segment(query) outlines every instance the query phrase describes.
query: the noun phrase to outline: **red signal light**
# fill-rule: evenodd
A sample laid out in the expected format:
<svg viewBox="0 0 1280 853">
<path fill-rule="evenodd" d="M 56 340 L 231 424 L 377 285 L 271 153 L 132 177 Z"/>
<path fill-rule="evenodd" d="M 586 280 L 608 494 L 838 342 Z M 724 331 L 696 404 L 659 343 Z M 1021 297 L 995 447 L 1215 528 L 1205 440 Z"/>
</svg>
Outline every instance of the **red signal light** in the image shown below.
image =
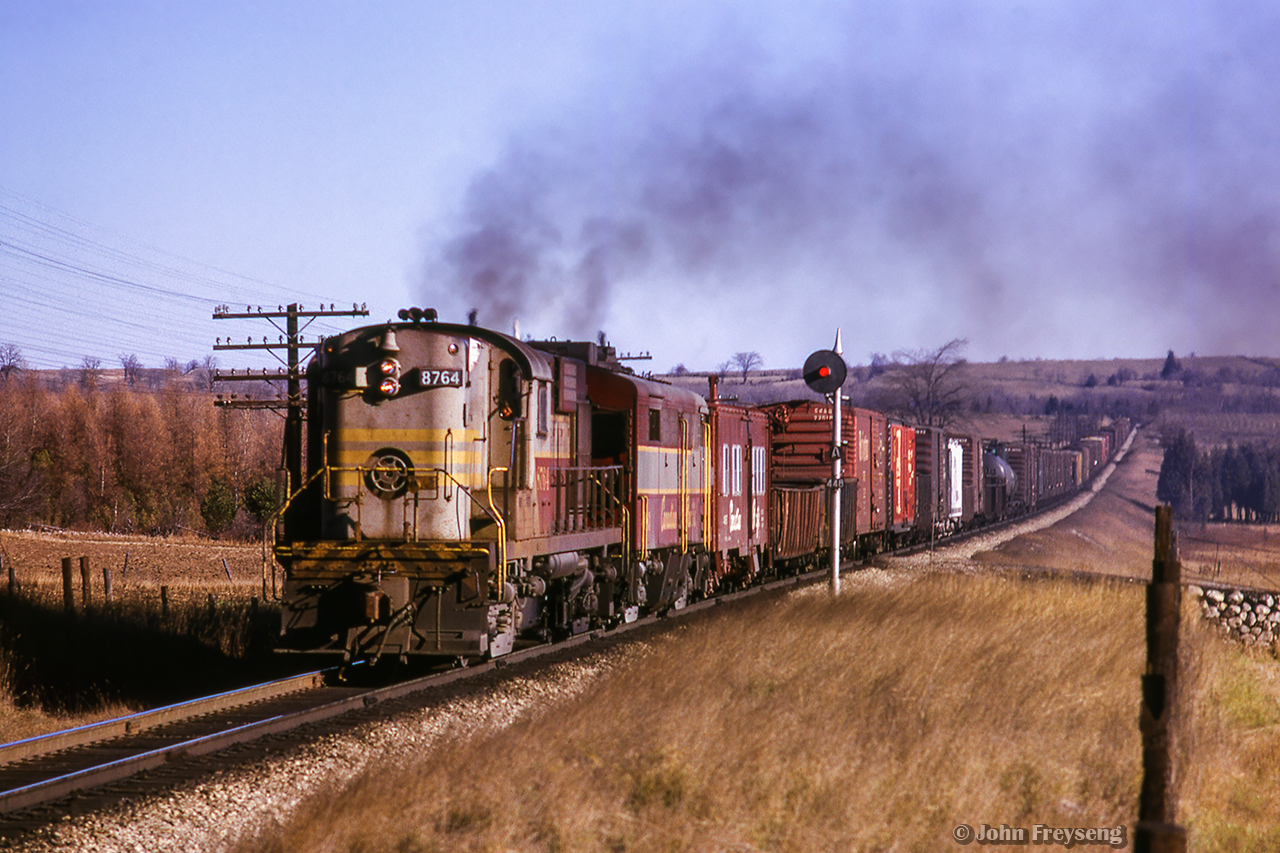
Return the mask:
<svg viewBox="0 0 1280 853">
<path fill-rule="evenodd" d="M 847 366 L 840 355 L 831 350 L 821 350 L 811 354 L 806 361 L 803 370 L 803 379 L 812 391 L 823 394 L 835 393 L 844 383 L 847 373 Z"/>
</svg>

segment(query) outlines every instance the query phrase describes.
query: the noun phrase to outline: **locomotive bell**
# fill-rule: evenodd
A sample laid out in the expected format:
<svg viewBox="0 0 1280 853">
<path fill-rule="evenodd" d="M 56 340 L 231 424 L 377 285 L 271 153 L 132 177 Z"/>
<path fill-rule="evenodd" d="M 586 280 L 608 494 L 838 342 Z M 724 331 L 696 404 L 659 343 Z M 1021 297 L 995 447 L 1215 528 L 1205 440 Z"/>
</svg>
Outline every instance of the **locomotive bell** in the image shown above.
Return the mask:
<svg viewBox="0 0 1280 853">
<path fill-rule="evenodd" d="M 394 329 L 388 328 L 385 333 L 379 347 L 380 350 L 384 352 L 395 353 L 400 351 L 395 334 Z"/>
</svg>

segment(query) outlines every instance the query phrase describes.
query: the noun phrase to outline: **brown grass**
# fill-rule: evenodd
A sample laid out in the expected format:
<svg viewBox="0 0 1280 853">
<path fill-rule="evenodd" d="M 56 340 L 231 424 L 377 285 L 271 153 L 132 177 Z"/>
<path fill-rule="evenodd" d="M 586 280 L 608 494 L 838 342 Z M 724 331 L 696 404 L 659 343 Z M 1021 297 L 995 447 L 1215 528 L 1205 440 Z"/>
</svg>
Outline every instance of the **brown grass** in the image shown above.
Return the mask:
<svg viewBox="0 0 1280 853">
<path fill-rule="evenodd" d="M 627 672 L 606 681 L 595 694 L 567 702 L 505 731 L 451 746 L 395 769 L 383 767 L 310 802 L 286 828 L 255 844 L 265 850 L 933 850 L 947 846 L 954 824 L 1112 826 L 1130 821 L 1138 785 L 1137 685 L 1142 663 L 1141 595 L 1135 590 L 1023 584 L 999 579 L 933 576 L 905 586 L 858 589 L 836 600 L 809 593 L 680 632 Z"/>
<path fill-rule="evenodd" d="M 535 718 L 369 770 L 351 783 L 313 796 L 282 826 L 264 827 L 242 850 L 554 851 L 749 850 L 808 851 L 929 851 L 958 849 L 950 835 L 955 824 L 1133 827 L 1140 781 L 1139 678 L 1144 664 L 1143 587 L 1052 581 L 1030 584 L 994 575 L 908 577 L 869 571 L 848 578 L 846 594 L 833 601 L 819 590 L 683 629 L 604 681 L 595 692 L 544 708 Z M 1224 640 L 1185 607 L 1179 820 L 1190 830 L 1190 850 L 1272 851 L 1280 848 L 1273 806 L 1280 798 L 1274 758 L 1280 754 L 1280 665 L 1272 651 L 1246 651 Z M 1146 577 L 1150 567 L 1155 447 L 1144 445 L 1087 508 L 1025 542 L 983 556 L 985 563 L 1019 565 L 1031 560 Z"/>
<path fill-rule="evenodd" d="M 1276 773 L 1276 761 L 1280 753 L 1280 666 L 1276 649 L 1246 649 L 1225 641 L 1209 622 L 1194 619 L 1187 625 L 1191 639 L 1185 665 L 1192 673 L 1188 752 L 1181 818 L 1189 833 L 1190 851 L 1280 851 L 1280 823 L 1277 819 L 1277 805 L 1280 801 L 1280 778 Z"/>
<path fill-rule="evenodd" d="M 262 594 L 257 546 L 204 540 L 4 532 L 2 543 L 7 565 L 16 567 L 20 588 L 18 596 L 5 595 L 7 578 L 0 574 L 0 744 L 261 680 L 280 668 L 267 655 L 279 617 L 276 606 L 261 601 L 255 611 L 250 599 Z M 61 557 L 74 558 L 75 613 L 64 612 Z M 90 606 L 84 608 L 78 556 L 89 555 L 92 572 Z M 114 600 L 108 604 L 103 597 L 102 567 L 112 568 Z M 168 617 L 161 606 L 160 585 L 169 587 Z M 129 556 L 128 573 L 123 572 L 126 552 Z"/>
</svg>

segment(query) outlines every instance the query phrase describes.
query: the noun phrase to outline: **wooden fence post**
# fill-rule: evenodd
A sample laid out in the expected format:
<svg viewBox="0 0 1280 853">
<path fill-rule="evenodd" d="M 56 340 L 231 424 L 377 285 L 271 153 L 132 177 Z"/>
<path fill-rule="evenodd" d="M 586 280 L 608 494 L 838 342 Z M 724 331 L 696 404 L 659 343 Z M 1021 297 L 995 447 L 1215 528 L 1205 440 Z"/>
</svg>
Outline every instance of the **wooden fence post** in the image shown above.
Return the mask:
<svg viewBox="0 0 1280 853">
<path fill-rule="evenodd" d="M 64 599 L 64 611 L 68 614 L 74 614 L 74 602 L 73 567 L 72 558 L 67 557 L 62 560 L 63 585 Z"/>
<path fill-rule="evenodd" d="M 82 555 L 79 559 L 82 587 L 82 604 L 85 611 L 89 610 L 91 603 L 91 579 L 89 558 Z"/>
<path fill-rule="evenodd" d="M 113 603 L 113 582 L 112 573 L 110 567 L 103 565 L 103 571 L 104 601 L 108 604 Z"/>
<path fill-rule="evenodd" d="M 10 596 L 17 596 L 19 589 L 16 574 L 16 569 L 14 564 L 11 560 L 6 562 L 8 578 L 8 592 Z M 0 555 L 0 561 L 3 561 L 3 555 Z"/>
<path fill-rule="evenodd" d="M 167 585 L 161 585 L 161 592 L 162 619 L 167 621 L 169 616 L 169 589 Z"/>
<path fill-rule="evenodd" d="M 1146 622 L 1147 656 L 1146 670 L 1142 678 L 1142 703 L 1140 723 L 1143 745 L 1143 776 L 1134 841 L 1135 853 L 1185 853 L 1187 836 L 1184 828 L 1176 825 L 1176 795 L 1171 740 L 1174 734 L 1178 693 L 1178 637 L 1181 597 L 1180 568 L 1173 532 L 1171 507 L 1162 504 L 1155 510 L 1155 553 L 1152 576 L 1146 592 Z"/>
</svg>

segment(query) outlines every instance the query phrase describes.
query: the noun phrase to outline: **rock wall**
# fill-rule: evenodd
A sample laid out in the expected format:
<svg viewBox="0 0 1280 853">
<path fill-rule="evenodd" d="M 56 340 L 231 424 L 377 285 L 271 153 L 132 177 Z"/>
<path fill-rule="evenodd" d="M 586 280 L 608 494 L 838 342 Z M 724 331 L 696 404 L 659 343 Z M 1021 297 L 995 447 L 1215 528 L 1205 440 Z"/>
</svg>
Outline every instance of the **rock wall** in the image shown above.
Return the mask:
<svg viewBox="0 0 1280 853">
<path fill-rule="evenodd" d="M 1274 645 L 1280 637 L 1280 607 L 1276 593 L 1255 590 L 1193 585 L 1187 589 L 1197 596 L 1204 616 L 1215 621 L 1228 633 L 1247 644 Z"/>
</svg>

